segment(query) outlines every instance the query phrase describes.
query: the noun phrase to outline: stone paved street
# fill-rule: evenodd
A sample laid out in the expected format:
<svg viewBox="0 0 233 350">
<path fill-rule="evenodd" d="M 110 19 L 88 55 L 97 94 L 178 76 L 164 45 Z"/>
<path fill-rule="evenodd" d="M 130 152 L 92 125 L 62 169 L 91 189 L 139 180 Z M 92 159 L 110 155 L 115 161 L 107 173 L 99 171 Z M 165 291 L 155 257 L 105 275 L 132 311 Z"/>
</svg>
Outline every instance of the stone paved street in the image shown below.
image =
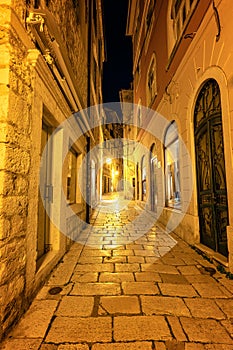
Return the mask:
<svg viewBox="0 0 233 350">
<path fill-rule="evenodd" d="M 233 282 L 217 271 L 212 277 L 206 268 L 214 266 L 173 234 L 169 235 L 161 228 L 155 225 L 144 235 L 144 229 L 151 219 L 147 214 L 138 219 L 136 229 L 132 222 L 143 211 L 131 202 L 128 207 L 119 212 L 108 209 L 107 202 L 103 202 L 103 206 L 96 211 L 92 219 L 93 228 L 91 231 L 87 228 L 80 239 L 84 244 L 76 242 L 51 275 L 48 281 L 38 294 L 28 311 L 2 345 L 1 350 L 145 350 L 233 350 Z M 51 294 L 55 287 L 61 287 L 59 294 Z"/>
</svg>

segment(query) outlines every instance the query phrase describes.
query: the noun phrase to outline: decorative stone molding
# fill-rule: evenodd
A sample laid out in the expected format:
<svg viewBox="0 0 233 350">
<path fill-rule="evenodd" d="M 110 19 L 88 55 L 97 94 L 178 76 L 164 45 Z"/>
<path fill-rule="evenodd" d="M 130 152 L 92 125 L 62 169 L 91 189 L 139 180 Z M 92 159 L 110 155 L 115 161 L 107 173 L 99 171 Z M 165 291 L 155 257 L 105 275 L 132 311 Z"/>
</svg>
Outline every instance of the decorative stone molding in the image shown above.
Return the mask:
<svg viewBox="0 0 233 350">
<path fill-rule="evenodd" d="M 178 99 L 179 95 L 180 95 L 179 88 L 179 84 L 173 80 L 172 79 L 170 83 L 169 83 L 165 89 L 166 95 L 168 96 L 170 104 L 174 103 L 175 100 Z"/>
<path fill-rule="evenodd" d="M 40 51 L 36 49 L 28 49 L 27 59 L 27 63 L 33 67 L 35 67 L 38 60 L 39 54 L 40 56 Z"/>
</svg>

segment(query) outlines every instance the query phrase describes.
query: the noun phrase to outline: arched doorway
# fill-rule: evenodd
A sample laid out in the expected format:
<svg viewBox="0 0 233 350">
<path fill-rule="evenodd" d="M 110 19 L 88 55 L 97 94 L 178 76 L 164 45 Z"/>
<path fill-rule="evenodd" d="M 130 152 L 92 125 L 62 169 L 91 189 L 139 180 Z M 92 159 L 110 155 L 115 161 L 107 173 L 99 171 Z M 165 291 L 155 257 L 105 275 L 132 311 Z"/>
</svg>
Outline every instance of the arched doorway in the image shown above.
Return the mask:
<svg viewBox="0 0 233 350">
<path fill-rule="evenodd" d="M 227 256 L 228 252 L 227 247 L 227 233 L 226 231 L 228 223 L 227 189 L 226 184 L 223 134 L 222 125 L 221 100 L 220 91 L 218 84 L 214 79 L 209 79 L 202 88 L 198 96 L 195 107 L 194 116 L 195 147 L 196 153 L 196 161 L 197 183 L 200 232 L 201 243 L 222 254 Z"/>
<path fill-rule="evenodd" d="M 141 199 L 142 201 L 146 201 L 147 194 L 146 191 L 146 183 L 147 173 L 146 169 L 145 154 L 142 158 L 141 163 L 141 189 L 142 187 L 141 195 Z"/>
<path fill-rule="evenodd" d="M 180 144 L 179 139 L 178 128 L 176 122 L 172 121 L 168 127 L 165 134 L 164 141 L 164 153 L 165 175 L 165 194 L 166 198 L 165 203 L 167 207 L 175 208 L 179 210 L 181 209 L 180 173 L 180 155 L 179 157 L 180 149 Z"/>
<path fill-rule="evenodd" d="M 157 211 L 157 180 L 156 176 L 157 166 L 157 161 L 156 146 L 154 143 L 151 147 L 150 152 L 150 196 L 151 210 L 155 212 Z"/>
</svg>

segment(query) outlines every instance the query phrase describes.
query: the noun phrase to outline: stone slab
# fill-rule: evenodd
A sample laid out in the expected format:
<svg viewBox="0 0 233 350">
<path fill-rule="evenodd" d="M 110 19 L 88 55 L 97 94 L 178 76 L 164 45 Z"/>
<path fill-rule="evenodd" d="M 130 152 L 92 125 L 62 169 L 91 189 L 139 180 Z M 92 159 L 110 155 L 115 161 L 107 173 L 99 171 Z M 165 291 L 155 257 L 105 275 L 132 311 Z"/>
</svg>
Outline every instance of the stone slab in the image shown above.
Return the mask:
<svg viewBox="0 0 233 350">
<path fill-rule="evenodd" d="M 39 350 L 56 350 L 58 349 L 57 345 L 53 344 L 43 343 L 40 348 Z"/>
<path fill-rule="evenodd" d="M 210 299 L 196 298 L 185 298 L 184 300 L 186 304 L 190 310 L 193 317 L 202 318 L 224 319 L 225 317 L 223 313 L 216 304 L 214 300 Z"/>
<path fill-rule="evenodd" d="M 26 313 L 22 318 L 19 323 L 15 328 L 11 335 L 15 338 L 42 338 L 44 337 L 48 327 L 51 319 L 59 301 L 53 300 L 35 300 L 29 309 Z"/>
<path fill-rule="evenodd" d="M 189 297 L 195 297 L 199 295 L 197 293 L 191 285 L 184 285 L 177 284 L 179 285 L 168 283 L 158 283 L 160 289 L 162 294 L 165 295 L 170 296 Z"/>
<path fill-rule="evenodd" d="M 187 338 L 182 328 L 178 317 L 170 316 L 168 316 L 167 319 L 172 331 L 173 336 L 174 334 L 175 339 L 181 342 L 187 341 Z"/>
<path fill-rule="evenodd" d="M 170 339 L 171 337 L 170 331 L 164 317 L 160 316 L 119 316 L 114 318 L 114 341 L 120 341 L 157 340 L 163 340 Z"/>
<path fill-rule="evenodd" d="M 146 264 L 141 264 L 141 271 L 151 271 L 161 273 L 179 274 L 179 272 L 175 266 L 166 265 L 162 264 L 151 263 L 144 263 Z"/>
<path fill-rule="evenodd" d="M 131 249 L 116 249 L 114 250 L 113 251 L 113 256 L 132 256 L 134 255 L 134 251 Z M 127 243 L 126 241 L 125 243 Z"/>
<path fill-rule="evenodd" d="M 182 275 L 174 274 L 169 274 L 161 273 L 159 274 L 161 278 L 163 283 L 182 284 L 189 284 L 188 280 Z"/>
<path fill-rule="evenodd" d="M 187 265 L 189 266 L 179 266 L 178 269 L 182 275 L 197 275 L 195 274 L 199 275 L 200 274 L 200 270 L 195 266 L 191 265 Z"/>
<path fill-rule="evenodd" d="M 127 258 L 129 263 L 145 263 L 145 260 L 143 256 L 128 256 Z"/>
<path fill-rule="evenodd" d="M 139 314 L 140 312 L 140 308 L 139 301 L 138 297 L 134 296 L 128 296 L 120 295 L 122 296 L 102 297 L 100 299 L 100 305 L 107 313 L 112 314 Z"/>
<path fill-rule="evenodd" d="M 117 295 L 121 294 L 121 290 L 120 285 L 121 284 L 108 282 L 109 283 L 79 283 L 75 284 L 70 294 L 71 295 L 95 296 L 96 295 Z"/>
<path fill-rule="evenodd" d="M 75 269 L 75 272 L 113 272 L 114 269 L 114 265 L 111 263 L 107 263 L 103 264 L 83 264 L 85 265 L 78 264 Z"/>
<path fill-rule="evenodd" d="M 190 316 L 190 312 L 185 304 L 182 299 L 175 297 L 153 296 L 141 296 L 140 298 L 141 300 L 142 310 L 144 314 L 149 315 L 164 315 L 185 316 Z"/>
<path fill-rule="evenodd" d="M 233 346 L 232 345 L 222 344 L 206 344 L 204 347 L 205 350 L 232 350 L 233 348 Z M 195 350 L 197 349 L 192 349 Z"/>
<path fill-rule="evenodd" d="M 228 318 L 233 318 L 233 300 L 231 299 L 225 300 L 227 299 L 217 299 L 216 302 L 217 304 L 224 313 L 226 314 Z"/>
<path fill-rule="evenodd" d="M 135 295 L 150 295 L 159 294 L 159 292 L 158 288 L 155 284 L 154 282 L 123 282 L 122 285 L 123 290 L 124 294 Z"/>
<path fill-rule="evenodd" d="M 84 317 L 91 316 L 93 310 L 94 304 L 94 297 L 74 296 L 65 296 L 61 301 L 57 310 L 56 313 L 57 316 L 66 316 L 73 317 L 82 316 Z"/>
<path fill-rule="evenodd" d="M 135 275 L 136 281 L 141 282 L 161 282 L 161 278 L 159 274 L 155 272 L 150 272 L 151 271 L 147 272 L 136 272 Z"/>
<path fill-rule="evenodd" d="M 112 273 L 104 272 L 100 274 L 99 281 L 102 282 L 116 282 L 120 283 L 126 281 L 134 281 L 134 277 L 133 273 L 129 272 L 122 272 L 116 273 L 118 272 Z"/>
<path fill-rule="evenodd" d="M 46 338 L 46 342 L 51 342 L 57 344 L 67 342 L 71 343 L 86 342 L 111 342 L 112 338 L 112 321 L 111 317 L 104 317 L 94 318 L 96 317 L 88 318 L 83 318 L 77 317 L 73 318 L 63 317 L 57 317 L 53 322 Z"/>
<path fill-rule="evenodd" d="M 120 343 L 102 344 L 95 344 L 92 346 L 92 350 L 152 350 L 152 342 L 137 342 L 131 343 L 127 342 L 129 343 Z"/>
<path fill-rule="evenodd" d="M 98 280 L 98 273 L 96 272 L 83 272 L 85 273 L 80 272 L 76 272 L 72 275 L 71 280 L 73 282 L 97 282 Z"/>
<path fill-rule="evenodd" d="M 8 339 L 2 344 L 0 344 L 0 349 L 3 350 L 39 350 L 42 340 L 43 339 Z"/>
<path fill-rule="evenodd" d="M 53 272 L 47 283 L 49 285 L 64 285 L 68 283 L 72 274 L 76 264 L 77 264 L 78 256 L 74 258 L 69 260 L 68 259 L 64 257 L 65 262 L 61 262 Z"/>
<path fill-rule="evenodd" d="M 89 350 L 89 346 L 88 345 L 80 344 L 71 345 L 69 344 L 61 344 L 63 345 L 59 345 L 57 349 L 58 350 Z"/>
<path fill-rule="evenodd" d="M 195 288 L 200 295 L 201 297 L 208 298 L 223 298 L 232 297 L 231 293 L 228 292 L 223 286 L 219 285 L 217 285 L 217 281 L 215 284 L 211 283 L 210 284 L 206 283 L 207 284 L 199 283 L 193 283 L 194 288 Z"/>
<path fill-rule="evenodd" d="M 78 261 L 78 264 L 93 264 L 102 263 L 103 259 L 103 257 L 101 256 L 87 257 L 89 256 L 81 256 Z"/>
<path fill-rule="evenodd" d="M 208 319 L 201 319 L 181 317 L 180 321 L 186 334 L 187 334 L 189 341 L 194 342 L 213 343 L 217 343 L 232 344 L 233 347 L 233 342 L 226 330 L 216 320 Z"/>
<path fill-rule="evenodd" d="M 115 271 L 118 272 L 139 272 L 140 270 L 140 265 L 137 263 L 126 264 L 122 263 L 116 263 L 115 266 Z"/>
<path fill-rule="evenodd" d="M 186 343 L 185 346 L 185 350 L 205 350 L 204 348 L 204 344 L 198 343 Z"/>
</svg>

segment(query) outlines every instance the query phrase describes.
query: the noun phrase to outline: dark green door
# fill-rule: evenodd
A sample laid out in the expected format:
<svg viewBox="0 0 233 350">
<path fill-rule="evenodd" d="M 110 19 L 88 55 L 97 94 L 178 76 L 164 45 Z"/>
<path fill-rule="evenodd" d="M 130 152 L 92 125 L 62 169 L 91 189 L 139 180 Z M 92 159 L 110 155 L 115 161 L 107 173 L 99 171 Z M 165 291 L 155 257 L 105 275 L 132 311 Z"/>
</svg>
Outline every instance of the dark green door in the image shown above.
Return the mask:
<svg viewBox="0 0 233 350">
<path fill-rule="evenodd" d="M 196 168 L 197 175 L 198 202 L 201 243 L 222 254 L 227 256 L 228 252 L 227 247 L 227 233 L 226 231 L 228 223 L 227 189 L 226 184 L 225 168 L 224 149 L 221 110 L 220 90 L 216 81 L 210 78 L 206 83 L 200 92 L 196 103 L 194 119 L 195 125 Z"/>
</svg>

